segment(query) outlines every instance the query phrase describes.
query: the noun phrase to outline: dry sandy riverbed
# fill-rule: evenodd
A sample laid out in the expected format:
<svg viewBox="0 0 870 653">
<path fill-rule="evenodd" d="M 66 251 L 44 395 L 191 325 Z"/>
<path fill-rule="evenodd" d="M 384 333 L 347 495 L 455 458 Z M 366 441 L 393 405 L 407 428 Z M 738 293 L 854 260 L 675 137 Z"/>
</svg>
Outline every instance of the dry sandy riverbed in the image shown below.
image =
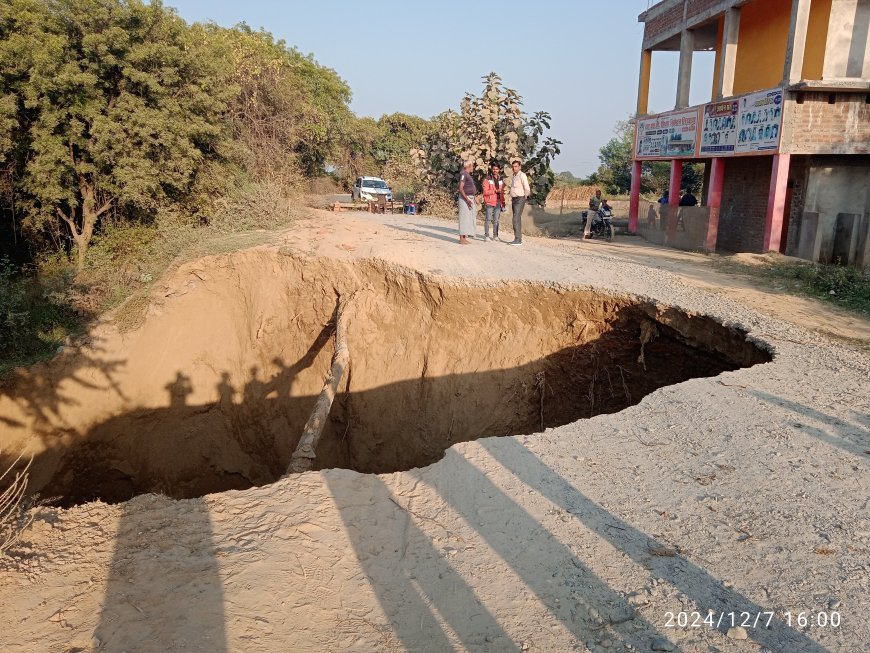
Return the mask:
<svg viewBox="0 0 870 653">
<path fill-rule="evenodd" d="M 435 308 L 454 301 L 450 313 L 473 316 L 452 326 L 458 362 L 439 349 L 425 364 L 446 366 L 466 382 L 472 376 L 534 367 L 513 338 L 524 323 L 535 326 L 521 336 L 533 351 L 563 347 L 549 332 L 567 333 L 599 355 L 597 335 L 627 293 L 652 312 L 669 305 L 715 318 L 773 355 L 773 361 L 660 388 L 624 410 L 532 433 L 455 443 L 440 461 L 420 469 L 377 475 L 338 469 L 297 475 L 254 488 L 179 501 L 149 493 L 120 504 L 83 503 L 69 509 L 41 508 L 13 558 L 0 561 L 0 650 L 7 651 L 656 651 L 860 651 L 870 649 L 868 614 L 870 357 L 819 332 L 868 341 L 869 324 L 811 301 L 761 293 L 742 280 L 714 273 L 699 257 L 647 247 L 630 238 L 611 244 L 529 239 L 523 249 L 482 242 L 459 248 L 448 222 L 422 218 L 318 213 L 267 246 L 183 265 L 158 286 L 148 320 L 139 331 L 119 335 L 109 323 L 96 327 L 89 344 L 23 376 L 18 390 L 0 397 L 3 446 L 29 446 L 46 472 L 38 482 L 70 492 L 63 479 L 87 479 L 122 493 L 145 465 L 175 472 L 174 459 L 209 461 L 214 487 L 231 487 L 234 478 L 266 478 L 271 463 L 245 456 L 245 439 L 205 441 L 211 425 L 239 434 L 256 418 L 267 436 L 296 418 L 238 408 L 317 388 L 318 367 L 328 361 L 328 346 L 306 357 L 307 342 L 280 342 L 293 324 L 322 323 L 329 305 L 292 297 L 279 281 L 294 265 L 306 283 L 341 286 L 343 270 L 374 293 L 366 308 L 366 367 L 352 383 L 365 383 L 365 370 L 400 368 L 427 332 L 381 311 L 378 296 L 413 298 L 434 288 L 422 281 L 445 275 L 445 294 L 427 299 Z M 509 428 L 497 420 L 460 418 L 431 452 L 417 440 L 419 450 L 437 460 L 444 445 Z M 417 409 L 399 383 L 394 395 L 358 394 L 389 420 Z M 478 388 L 471 416 L 494 414 L 518 397 L 494 382 L 494 401 Z M 571 292 L 599 298 L 597 313 L 565 323 Z M 136 436 L 128 468 L 114 458 L 104 475 L 89 463 Z M 522 311 L 537 300 L 527 287 L 503 282 L 541 282 L 540 296 L 559 295 L 562 309 Z M 392 356 L 377 350 L 379 329 L 412 334 Z M 403 281 L 372 282 L 371 266 L 410 267 Z M 453 411 L 465 401 L 430 383 L 436 404 Z M 272 384 L 301 351 L 298 384 Z M 89 458 L 59 454 L 87 436 L 96 438 Z M 167 493 L 204 492 L 209 485 L 181 484 L 166 478 Z M 695 316 L 695 335 L 719 334 L 720 328 Z M 556 387 L 552 394 L 569 403 L 570 388 Z M 662 350 L 678 369 L 683 354 Z M 817 626 L 837 613 L 839 626 Z M 589 384 L 577 381 L 581 400 Z M 288 315 L 268 312 L 279 303 Z"/>
</svg>

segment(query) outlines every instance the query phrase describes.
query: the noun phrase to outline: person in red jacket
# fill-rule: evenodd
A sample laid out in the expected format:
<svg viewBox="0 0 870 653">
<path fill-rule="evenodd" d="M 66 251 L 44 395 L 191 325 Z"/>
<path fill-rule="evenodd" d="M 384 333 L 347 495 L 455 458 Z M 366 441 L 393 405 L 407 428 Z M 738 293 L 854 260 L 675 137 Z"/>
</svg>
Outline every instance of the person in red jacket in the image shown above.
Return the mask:
<svg viewBox="0 0 870 653">
<path fill-rule="evenodd" d="M 490 166 L 490 171 L 483 181 L 483 194 L 485 206 L 484 238 L 485 242 L 490 240 L 489 231 L 491 221 L 493 230 L 492 240 L 499 240 L 499 221 L 501 211 L 505 208 L 504 187 L 504 179 L 501 174 L 501 169 L 498 162 L 493 161 Z"/>
</svg>

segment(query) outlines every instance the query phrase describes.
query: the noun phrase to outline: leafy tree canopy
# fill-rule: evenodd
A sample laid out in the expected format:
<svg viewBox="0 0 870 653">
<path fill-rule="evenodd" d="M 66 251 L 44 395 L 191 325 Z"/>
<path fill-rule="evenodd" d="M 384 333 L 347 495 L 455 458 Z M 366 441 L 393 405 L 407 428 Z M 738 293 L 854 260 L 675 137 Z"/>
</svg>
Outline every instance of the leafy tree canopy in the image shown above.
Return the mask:
<svg viewBox="0 0 870 653">
<path fill-rule="evenodd" d="M 212 51 L 212 44 L 158 2 L 79 0 L 57 0 L 51 3 L 16 0 L 2 19 L 3 26 L 19 34 L 0 39 L 4 64 L 13 64 L 12 75 L 4 75 L 2 96 L 15 96 L 18 106 L 16 157 L 21 164 L 21 188 L 25 194 L 26 225 L 38 229 L 58 217 L 67 225 L 76 244 L 81 266 L 99 217 L 112 208 L 134 212 L 152 210 L 162 201 L 182 194 L 191 186 L 198 164 L 211 153 L 225 133 L 219 119 L 235 89 L 222 82 L 221 58 Z"/>
<path fill-rule="evenodd" d="M 104 214 L 119 220 L 146 220 L 163 206 L 191 201 L 206 203 L 238 179 L 286 179 L 297 174 L 319 175 L 338 152 L 342 135 L 350 118 L 350 89 L 338 75 L 263 31 L 253 31 L 244 24 L 228 30 L 214 25 L 189 25 L 158 0 L 5 0 L 0 3 L 0 188 L 13 199 L 2 210 L 2 232 L 23 235 L 34 242 L 47 233 L 57 242 L 72 241 L 80 268 Z"/>
<path fill-rule="evenodd" d="M 476 176 L 483 178 L 492 159 L 504 164 L 518 157 L 523 163 L 523 168 L 529 175 L 532 186 L 531 202 L 542 204 L 555 182 L 555 176 L 550 166 L 552 159 L 559 154 L 561 141 L 543 135 L 550 127 L 550 114 L 541 111 L 529 116 L 523 110 L 521 97 L 515 90 L 503 87 L 500 76 L 493 72 L 483 78 L 484 88 L 480 97 L 468 93 L 461 102 L 459 112 L 448 111 L 435 117 L 435 134 L 430 137 L 424 146 L 414 151 L 415 159 L 422 173 L 431 184 L 453 188 L 464 160 L 470 159 L 476 162 Z"/>
</svg>

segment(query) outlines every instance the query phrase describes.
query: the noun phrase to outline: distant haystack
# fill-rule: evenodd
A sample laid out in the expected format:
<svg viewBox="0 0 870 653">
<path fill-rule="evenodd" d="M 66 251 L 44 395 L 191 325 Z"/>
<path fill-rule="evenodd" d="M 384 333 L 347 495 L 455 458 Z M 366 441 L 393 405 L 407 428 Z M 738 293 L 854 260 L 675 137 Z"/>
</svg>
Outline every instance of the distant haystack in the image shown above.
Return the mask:
<svg viewBox="0 0 870 653">
<path fill-rule="evenodd" d="M 587 208 L 589 200 L 594 193 L 597 187 L 590 185 L 573 185 L 571 186 L 557 186 L 548 194 L 545 206 L 548 209 L 558 209 L 562 207 L 565 209 Z"/>
</svg>

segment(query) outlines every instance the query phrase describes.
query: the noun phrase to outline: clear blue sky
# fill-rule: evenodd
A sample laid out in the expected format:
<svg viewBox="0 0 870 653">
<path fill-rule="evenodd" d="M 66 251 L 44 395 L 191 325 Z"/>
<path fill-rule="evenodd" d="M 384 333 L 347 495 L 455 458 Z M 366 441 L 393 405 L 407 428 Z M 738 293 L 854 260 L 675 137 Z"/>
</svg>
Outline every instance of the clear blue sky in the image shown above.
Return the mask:
<svg viewBox="0 0 870 653">
<path fill-rule="evenodd" d="M 586 175 L 598 166 L 597 150 L 611 138 L 615 121 L 624 119 L 635 109 L 642 28 L 636 17 L 651 4 L 648 0 L 567 0 L 557 3 L 504 0 L 494 3 L 447 1 L 424 2 L 393 0 L 311 0 L 303 2 L 278 2 L 263 0 L 163 0 L 189 22 L 211 20 L 226 27 L 243 21 L 255 28 L 262 27 L 339 73 L 353 90 L 352 108 L 356 114 L 376 117 L 398 111 L 430 117 L 448 108 L 456 108 L 466 91 L 480 92 L 482 76 L 493 70 L 523 96 L 526 111 L 547 110 L 553 117 L 551 135 L 563 141 L 562 154 L 554 161 L 554 170 Z M 676 84 L 677 53 L 654 54 L 650 109 L 657 111 L 673 109 Z M 709 53 L 695 54 L 692 103 L 707 101 L 712 80 L 712 59 Z"/>
</svg>

